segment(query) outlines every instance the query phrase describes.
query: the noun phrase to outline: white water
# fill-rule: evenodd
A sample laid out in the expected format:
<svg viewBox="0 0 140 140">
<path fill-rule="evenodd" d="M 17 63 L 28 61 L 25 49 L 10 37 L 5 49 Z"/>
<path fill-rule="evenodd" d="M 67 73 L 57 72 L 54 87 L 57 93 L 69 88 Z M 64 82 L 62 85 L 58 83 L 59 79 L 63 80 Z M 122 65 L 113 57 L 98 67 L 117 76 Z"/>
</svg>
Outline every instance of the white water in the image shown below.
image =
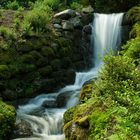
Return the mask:
<svg viewBox="0 0 140 140">
<path fill-rule="evenodd" d="M 20 138 L 16 140 L 65 140 L 64 135 L 62 131 L 63 123 L 63 115 L 66 110 L 70 107 L 74 106 L 78 103 L 79 93 L 80 89 L 85 82 L 89 80 L 97 77 L 97 74 L 103 62 L 102 61 L 101 57 L 103 57 L 107 52 L 111 51 L 115 51 L 117 50 L 117 46 L 121 44 L 120 39 L 121 23 L 123 15 L 122 13 L 118 14 L 112 14 L 108 15 L 102 14 L 96 14 L 98 13 L 94 14 L 95 18 L 94 17 L 94 22 L 91 24 L 93 28 L 91 39 L 93 45 L 94 59 L 93 57 L 94 65 L 94 66 L 90 71 L 86 72 L 77 72 L 76 74 L 75 83 L 72 85 L 67 86 L 63 88 L 58 92 L 56 93 L 46 94 L 40 95 L 33 99 L 29 101 L 29 103 L 25 105 L 19 107 L 17 111 L 17 123 L 18 123 L 22 121 L 28 122 L 33 131 L 33 136 L 30 138 Z M 51 101 L 55 102 L 57 98 L 58 95 L 64 93 L 68 95 L 69 94 L 70 94 L 69 98 L 66 104 L 63 108 L 46 108 L 42 107 L 43 102 L 47 100 L 47 101 Z"/>
</svg>

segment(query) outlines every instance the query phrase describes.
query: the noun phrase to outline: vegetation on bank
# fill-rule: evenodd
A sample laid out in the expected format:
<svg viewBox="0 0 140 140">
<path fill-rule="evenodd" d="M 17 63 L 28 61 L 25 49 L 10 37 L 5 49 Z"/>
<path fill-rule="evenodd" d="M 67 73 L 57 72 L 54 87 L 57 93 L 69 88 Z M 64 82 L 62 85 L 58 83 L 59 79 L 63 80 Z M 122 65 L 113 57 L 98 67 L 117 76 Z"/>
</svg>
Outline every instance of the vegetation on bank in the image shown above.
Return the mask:
<svg viewBox="0 0 140 140">
<path fill-rule="evenodd" d="M 128 12 L 130 16 L 133 20 L 134 26 L 130 35 L 132 38 L 125 44 L 127 45 L 122 46 L 122 49 L 117 56 L 110 55 L 105 57 L 104 60 L 105 63 L 101 71 L 100 71 L 98 79 L 93 82 L 92 87 L 90 83 L 87 87 L 84 86 L 81 92 L 81 103 L 78 105 L 68 110 L 64 115 L 64 131 L 66 135 L 66 139 L 71 140 L 82 140 L 84 136 L 84 138 L 90 140 L 99 140 L 103 139 L 114 140 L 140 140 L 140 122 L 139 118 L 140 114 L 140 46 L 139 27 L 140 29 L 139 22 L 139 7 L 135 7 Z"/>
<path fill-rule="evenodd" d="M 16 112 L 14 108 L 14 107 L 11 106 L 4 103 L 0 100 L 0 139 L 3 140 L 8 139 L 8 137 L 10 138 L 11 131 L 13 128 L 15 124 Z"/>
</svg>

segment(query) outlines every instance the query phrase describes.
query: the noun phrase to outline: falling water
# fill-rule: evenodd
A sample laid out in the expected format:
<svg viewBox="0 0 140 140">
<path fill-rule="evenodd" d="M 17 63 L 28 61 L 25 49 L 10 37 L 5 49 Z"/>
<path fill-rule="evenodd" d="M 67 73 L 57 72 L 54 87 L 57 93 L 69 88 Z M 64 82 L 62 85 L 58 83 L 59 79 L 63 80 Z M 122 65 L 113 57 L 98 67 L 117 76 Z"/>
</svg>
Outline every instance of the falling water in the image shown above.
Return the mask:
<svg viewBox="0 0 140 140">
<path fill-rule="evenodd" d="M 63 122 L 63 115 L 66 110 L 70 107 L 74 106 L 78 103 L 79 93 L 80 90 L 83 84 L 87 81 L 96 77 L 99 70 L 102 64 L 103 63 L 101 58 L 109 52 L 112 51 L 116 51 L 121 42 L 121 23 L 123 15 L 122 13 L 118 14 L 108 14 L 110 15 L 94 13 L 94 22 L 91 24 L 92 28 L 91 43 L 93 47 L 93 52 L 94 52 L 93 56 L 94 66 L 90 71 L 86 72 L 77 72 L 76 74 L 75 83 L 72 85 L 67 86 L 63 88 L 56 93 L 53 93 L 40 95 L 33 99 L 28 102 L 28 104 L 20 106 L 19 107 L 17 111 L 17 124 L 23 121 L 24 122 L 28 123 L 28 124 L 31 128 L 33 132 L 33 136 L 29 138 L 19 138 L 16 140 L 65 140 L 64 135 L 62 130 Z M 67 94 L 68 98 L 68 99 L 64 107 L 60 108 L 56 107 L 46 108 L 42 106 L 43 102 L 57 102 L 57 97 L 62 94 Z"/>
</svg>

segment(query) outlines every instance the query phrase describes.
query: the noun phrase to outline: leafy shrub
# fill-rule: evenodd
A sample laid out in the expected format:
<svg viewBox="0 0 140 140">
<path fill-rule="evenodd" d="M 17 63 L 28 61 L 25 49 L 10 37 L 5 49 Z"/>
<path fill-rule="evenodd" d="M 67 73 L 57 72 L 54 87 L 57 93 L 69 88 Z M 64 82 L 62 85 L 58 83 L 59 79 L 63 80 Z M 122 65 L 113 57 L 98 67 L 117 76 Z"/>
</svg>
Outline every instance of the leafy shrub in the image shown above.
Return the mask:
<svg viewBox="0 0 140 140">
<path fill-rule="evenodd" d="M 57 10 L 59 6 L 60 2 L 60 0 L 44 0 L 43 2 L 44 6 L 48 6 L 52 8 L 53 10 Z"/>
<path fill-rule="evenodd" d="M 2 26 L 0 28 L 0 35 L 7 40 L 15 40 L 16 39 L 16 35 L 14 31 L 12 29 Z"/>
<path fill-rule="evenodd" d="M 135 23 L 133 26 L 132 30 L 130 32 L 130 36 L 131 38 L 140 37 L 140 24 L 139 23 Z"/>
<path fill-rule="evenodd" d="M 0 36 L 4 37 L 3 38 L 3 40 L 2 40 L 0 48 L 4 48 L 2 49 L 6 50 L 10 47 L 14 46 L 15 40 L 16 42 L 17 35 L 14 30 L 11 29 L 6 27 L 1 26 L 0 29 Z"/>
<path fill-rule="evenodd" d="M 44 6 L 43 3 L 40 2 L 36 3 L 34 9 L 28 12 L 25 17 L 22 27 L 23 30 L 27 35 L 31 30 L 37 33 L 42 32 L 46 32 L 48 30 L 47 26 L 49 21 L 50 21 L 51 8 L 48 6 Z"/>
<path fill-rule="evenodd" d="M 6 6 L 7 9 L 17 10 L 19 7 L 19 3 L 15 0 L 13 1 L 9 1 Z"/>
<path fill-rule="evenodd" d="M 82 10 L 83 6 L 82 4 L 76 2 L 72 2 L 74 3 L 71 3 L 70 7 L 75 10 L 80 11 Z"/>
<path fill-rule="evenodd" d="M 136 6 L 132 8 L 128 11 L 129 18 L 133 21 L 135 22 L 140 21 L 140 6 Z"/>
<path fill-rule="evenodd" d="M 123 46 L 124 51 L 123 52 L 124 55 L 134 59 L 135 61 L 135 62 L 139 63 L 140 61 L 140 38 L 134 38 L 136 39 L 131 39 L 131 40 L 127 42 L 127 44 Z"/>
</svg>

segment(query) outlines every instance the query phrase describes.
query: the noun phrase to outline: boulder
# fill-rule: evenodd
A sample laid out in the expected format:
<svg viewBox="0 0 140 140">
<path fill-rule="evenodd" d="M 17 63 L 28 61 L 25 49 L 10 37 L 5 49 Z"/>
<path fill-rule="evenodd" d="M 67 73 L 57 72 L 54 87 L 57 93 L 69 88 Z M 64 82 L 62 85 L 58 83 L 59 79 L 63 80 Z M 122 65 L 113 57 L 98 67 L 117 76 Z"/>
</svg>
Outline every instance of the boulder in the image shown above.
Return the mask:
<svg viewBox="0 0 140 140">
<path fill-rule="evenodd" d="M 95 12 L 94 11 L 94 10 L 90 4 L 88 7 L 82 9 L 82 12 L 87 14 Z"/>
<path fill-rule="evenodd" d="M 68 10 L 65 10 L 54 15 L 54 18 L 59 18 L 64 20 L 68 20 L 69 18 L 74 17 L 76 16 L 76 12 L 75 11 L 71 9 L 66 9 Z"/>
<path fill-rule="evenodd" d="M 63 23 L 62 29 L 66 31 L 72 31 L 74 29 L 74 25 L 69 21 L 67 21 Z"/>
</svg>

